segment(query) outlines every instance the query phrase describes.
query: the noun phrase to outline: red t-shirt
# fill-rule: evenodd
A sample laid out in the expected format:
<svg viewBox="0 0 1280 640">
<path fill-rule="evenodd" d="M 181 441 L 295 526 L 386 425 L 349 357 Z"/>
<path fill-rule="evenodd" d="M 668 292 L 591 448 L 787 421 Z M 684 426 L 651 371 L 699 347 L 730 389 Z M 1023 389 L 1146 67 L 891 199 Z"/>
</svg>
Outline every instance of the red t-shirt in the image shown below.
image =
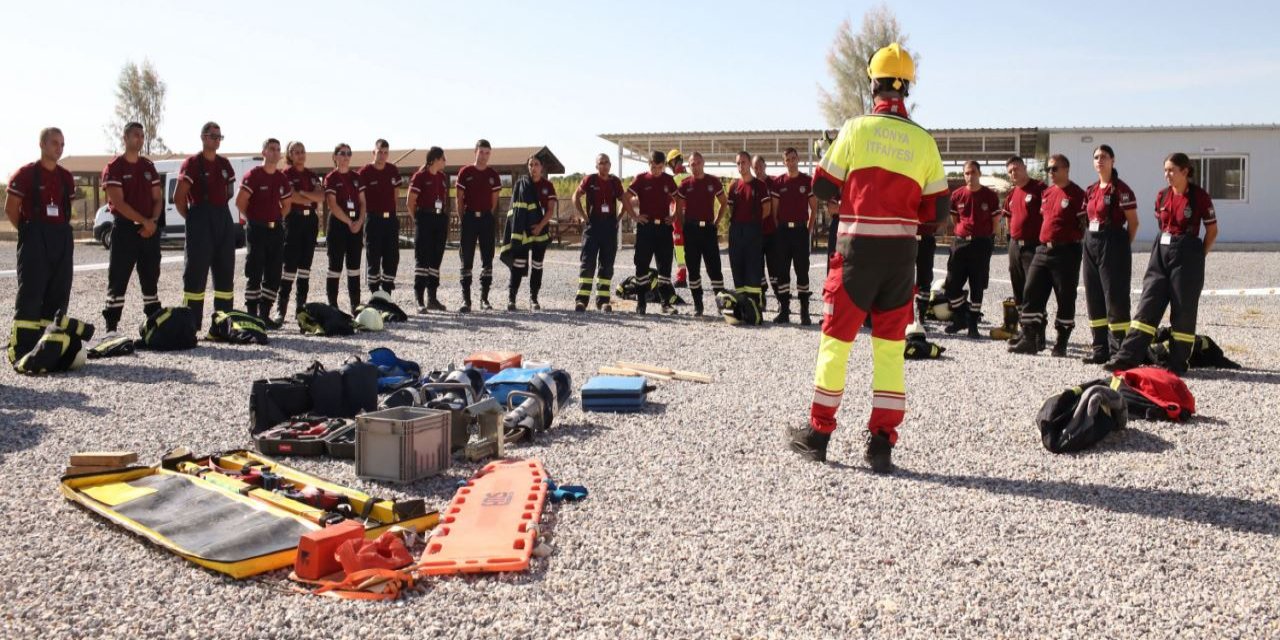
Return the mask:
<svg viewBox="0 0 1280 640">
<path fill-rule="evenodd" d="M 1085 192 L 1072 181 L 1064 188 L 1060 188 L 1055 185 L 1047 187 L 1043 194 L 1042 213 L 1044 220 L 1039 236 L 1040 243 L 1078 243 L 1084 237 L 1080 222 L 1085 216 Z"/>
<path fill-rule="evenodd" d="M 736 223 L 749 223 L 759 224 L 763 221 L 764 205 L 772 197 L 772 193 L 768 186 L 761 180 L 753 177 L 750 181 L 745 182 L 740 179 L 736 179 L 731 183 L 728 193 L 728 199 L 732 213 L 731 222 Z"/>
<path fill-rule="evenodd" d="M 551 201 L 558 201 L 554 185 L 545 176 L 534 184 L 540 204 L 544 212 L 549 211 Z"/>
<path fill-rule="evenodd" d="M 365 189 L 367 212 L 374 217 L 382 217 L 379 214 L 396 212 L 396 191 L 402 180 L 398 169 L 394 164 L 387 162 L 380 171 L 372 163 L 364 166 L 357 172 Z"/>
<path fill-rule="evenodd" d="M 19 168 L 8 181 L 6 192 L 11 195 L 22 199 L 21 216 L 24 221 L 54 224 L 65 224 L 69 222 L 70 208 L 70 195 L 75 193 L 74 176 L 59 164 L 53 171 L 46 170 L 37 162 L 32 162 Z M 54 205 L 58 208 L 56 215 L 49 215 L 49 205 Z M 40 182 L 36 185 L 37 175 Z"/>
<path fill-rule="evenodd" d="M 621 181 L 618 177 L 610 175 L 606 178 L 602 178 L 597 174 L 592 174 L 583 178 L 578 188 L 586 195 L 587 213 L 591 217 L 617 218 L 619 210 L 618 203 L 623 193 L 623 186 Z"/>
<path fill-rule="evenodd" d="M 966 186 L 962 186 L 950 193 L 951 213 L 956 219 L 954 235 L 958 237 L 968 237 L 989 238 L 993 236 L 994 230 L 993 219 L 999 209 L 999 198 L 995 191 L 983 185 L 976 191 L 972 191 Z"/>
<path fill-rule="evenodd" d="M 724 191 L 722 181 L 717 177 L 704 173 L 700 179 L 692 176 L 685 178 L 678 187 L 676 197 L 684 200 L 685 204 L 684 214 L 686 222 L 714 222 L 714 207 L 719 195 Z"/>
<path fill-rule="evenodd" d="M 677 187 L 671 175 L 666 173 L 656 176 L 648 172 L 637 175 L 634 179 L 628 191 L 637 197 L 639 210 L 638 214 L 657 222 L 665 222 L 670 214 L 670 205 L 677 190 Z"/>
<path fill-rule="evenodd" d="M 301 193 L 314 191 L 319 186 L 319 178 L 312 172 L 306 168 L 299 170 L 291 166 L 283 171 L 290 184 L 292 192 L 297 193 Z M 317 208 L 316 205 L 305 206 L 294 204 L 291 208 L 291 212 L 300 212 L 309 209 L 314 212 Z"/>
<path fill-rule="evenodd" d="M 1123 229 L 1126 223 L 1125 210 L 1136 208 L 1136 196 L 1126 183 L 1117 178 L 1113 179 L 1104 189 L 1099 181 L 1087 188 L 1086 197 L 1086 210 L 1090 223 L 1098 222 L 1101 228 Z"/>
<path fill-rule="evenodd" d="M 778 209 L 774 217 L 780 223 L 807 223 L 809 218 L 809 199 L 812 195 L 811 185 L 813 180 L 808 174 L 801 172 L 792 177 L 785 173 L 774 178 L 772 187 L 779 200 Z"/>
<path fill-rule="evenodd" d="M 213 162 L 206 161 L 200 153 L 185 159 L 179 170 L 179 178 L 191 184 L 187 198 L 189 207 L 207 200 L 208 204 L 216 206 L 226 205 L 231 198 L 235 177 L 234 171 L 228 159 L 218 155 Z M 200 181 L 203 174 L 204 180 Z"/>
<path fill-rule="evenodd" d="M 355 218 L 359 216 L 358 195 L 366 190 L 356 172 L 352 171 L 342 173 L 335 169 L 325 175 L 324 184 L 326 194 L 333 194 L 340 208 L 351 218 Z"/>
<path fill-rule="evenodd" d="M 411 178 L 409 190 L 417 195 L 416 210 L 436 214 L 444 214 L 448 209 L 448 200 L 449 178 L 443 171 L 433 174 L 424 169 L 419 169 Z"/>
<path fill-rule="evenodd" d="M 1017 240 L 1038 240 L 1040 230 L 1043 225 L 1043 218 L 1041 214 L 1042 197 L 1046 187 L 1042 181 L 1032 179 L 1021 187 L 1013 186 L 1006 200 L 1005 209 L 1010 213 L 1010 238 Z"/>
<path fill-rule="evenodd" d="M 263 223 L 278 222 L 281 218 L 281 202 L 291 197 L 293 192 L 288 178 L 283 171 L 268 172 L 264 167 L 258 166 L 247 172 L 241 182 L 240 189 L 249 192 L 249 200 L 246 211 L 242 212 L 248 221 Z"/>
<path fill-rule="evenodd" d="M 124 201 L 143 217 L 150 219 L 155 202 L 153 198 L 152 189 L 161 185 L 161 179 L 154 165 L 149 159 L 142 157 L 135 163 L 130 163 L 120 154 L 105 166 L 101 178 L 102 187 L 114 186 L 122 189 Z M 121 215 L 115 202 L 109 200 L 108 207 L 113 215 Z"/>
<path fill-rule="evenodd" d="M 1216 214 L 1211 198 L 1205 190 L 1192 183 L 1183 194 L 1175 194 L 1171 188 L 1163 189 L 1157 196 L 1155 210 L 1161 231 L 1177 235 L 1190 234 L 1198 237 L 1201 223 L 1206 227 L 1216 224 Z"/>
<path fill-rule="evenodd" d="M 473 165 L 467 165 L 459 171 L 456 181 L 456 188 L 464 194 L 464 204 L 466 208 L 466 213 L 475 212 L 491 213 L 494 209 L 492 199 L 494 193 L 501 190 L 501 179 L 498 173 L 491 167 L 481 169 Z"/>
</svg>

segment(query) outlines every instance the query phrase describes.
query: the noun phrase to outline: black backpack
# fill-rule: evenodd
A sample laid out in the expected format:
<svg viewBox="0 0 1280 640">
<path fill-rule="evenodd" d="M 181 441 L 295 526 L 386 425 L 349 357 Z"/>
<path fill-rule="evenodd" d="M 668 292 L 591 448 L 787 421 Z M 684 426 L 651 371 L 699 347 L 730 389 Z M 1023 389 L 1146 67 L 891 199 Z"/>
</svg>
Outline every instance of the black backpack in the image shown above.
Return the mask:
<svg viewBox="0 0 1280 640">
<path fill-rule="evenodd" d="M 74 319 L 60 316 L 46 327 L 43 334 L 32 349 L 13 363 L 15 372 L 32 375 L 66 371 L 72 368 L 80 351 L 84 349 L 83 342 L 91 338 L 94 332 L 94 326 Z"/>
<path fill-rule="evenodd" d="M 214 311 L 208 335 L 211 339 L 234 344 L 252 344 L 267 345 L 269 341 L 264 320 L 257 316 L 242 311 Z"/>
<path fill-rule="evenodd" d="M 372 308 L 378 312 L 382 317 L 384 322 L 391 322 L 402 323 L 408 321 L 408 314 L 400 307 L 393 302 L 384 299 L 380 297 L 373 297 L 366 304 L 362 305 L 356 309 L 357 314 L 367 308 Z"/>
<path fill-rule="evenodd" d="M 1068 389 L 1047 399 L 1038 414 L 1037 419 L 1043 446 L 1052 453 L 1075 452 L 1090 448 L 1114 430 L 1124 428 L 1127 421 L 1127 409 L 1125 399 L 1108 385 L 1108 380 L 1099 380 Z"/>
<path fill-rule="evenodd" d="M 312 407 L 312 396 L 308 383 L 299 376 L 284 378 L 272 378 L 256 380 L 252 384 L 249 405 L 250 435 L 254 435 L 294 416 L 309 412 Z"/>
<path fill-rule="evenodd" d="M 340 336 L 353 335 L 355 331 L 353 317 L 335 307 L 321 303 L 307 303 L 304 308 L 295 315 L 301 332 L 308 335 L 331 336 Z"/>
<path fill-rule="evenodd" d="M 172 307 L 159 310 L 150 315 L 139 327 L 140 340 L 135 344 L 141 348 L 162 351 L 185 350 L 197 347 L 196 325 L 193 312 L 188 307 Z"/>
</svg>

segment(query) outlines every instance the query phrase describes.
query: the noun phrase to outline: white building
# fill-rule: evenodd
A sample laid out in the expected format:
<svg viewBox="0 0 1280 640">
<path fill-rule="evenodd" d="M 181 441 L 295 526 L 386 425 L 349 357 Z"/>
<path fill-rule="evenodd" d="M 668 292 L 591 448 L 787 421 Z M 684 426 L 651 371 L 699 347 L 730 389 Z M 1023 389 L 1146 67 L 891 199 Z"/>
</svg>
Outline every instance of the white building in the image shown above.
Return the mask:
<svg viewBox="0 0 1280 640">
<path fill-rule="evenodd" d="M 1168 154 L 1179 151 L 1188 154 L 1196 163 L 1196 181 L 1212 195 L 1219 220 L 1219 242 L 1280 242 L 1280 125 L 1264 125 L 1189 126 L 1181 127 L 1093 127 L 1040 129 L 1048 132 L 1047 155 L 1061 153 L 1071 161 L 1071 179 L 1083 188 L 1097 180 L 1092 164 L 1092 151 L 1100 144 L 1109 144 L 1116 152 L 1116 169 L 1138 197 L 1140 222 L 1139 239 L 1150 241 L 1157 231 L 1153 215 L 1156 194 L 1165 187 L 1162 162 Z"/>
</svg>

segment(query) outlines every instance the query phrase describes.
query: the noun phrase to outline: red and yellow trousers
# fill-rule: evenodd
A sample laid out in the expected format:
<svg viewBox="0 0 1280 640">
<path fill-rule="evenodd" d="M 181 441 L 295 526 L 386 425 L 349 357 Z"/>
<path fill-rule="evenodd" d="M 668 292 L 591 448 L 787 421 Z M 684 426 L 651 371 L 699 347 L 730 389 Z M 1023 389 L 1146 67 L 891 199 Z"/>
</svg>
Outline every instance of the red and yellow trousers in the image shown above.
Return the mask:
<svg viewBox="0 0 1280 640">
<path fill-rule="evenodd" d="M 823 290 L 824 312 L 821 342 L 817 358 L 810 423 L 815 431 L 829 434 L 837 428 L 836 416 L 844 393 L 850 349 L 869 312 L 872 319 L 871 343 L 873 363 L 872 404 L 867 428 L 872 432 L 885 434 L 893 444 L 906 410 L 904 367 L 905 328 L 911 322 L 915 277 L 916 242 L 914 238 L 845 236 L 839 239 L 839 249 L 833 254 Z"/>
</svg>

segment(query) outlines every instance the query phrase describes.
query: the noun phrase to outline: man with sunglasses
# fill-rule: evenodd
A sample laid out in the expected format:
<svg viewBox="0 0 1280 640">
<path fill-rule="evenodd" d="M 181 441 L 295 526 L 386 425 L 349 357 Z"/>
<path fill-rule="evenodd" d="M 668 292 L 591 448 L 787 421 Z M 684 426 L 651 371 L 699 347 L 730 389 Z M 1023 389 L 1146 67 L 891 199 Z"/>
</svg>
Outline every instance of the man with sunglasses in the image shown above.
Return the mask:
<svg viewBox="0 0 1280 640">
<path fill-rule="evenodd" d="M 1006 162 L 1006 168 L 1013 185 L 1007 197 L 1002 215 L 1009 217 L 1009 242 L 1008 249 L 1010 278 L 1012 285 L 1014 303 L 1020 313 L 1025 303 L 1024 294 L 1027 275 L 1039 243 L 1039 233 L 1042 225 L 1041 204 L 1046 185 L 1041 181 L 1029 177 L 1024 160 L 1018 156 L 1012 156 Z M 1015 336 L 1010 343 L 1017 341 Z"/>
<path fill-rule="evenodd" d="M 373 161 L 360 169 L 357 174 L 364 186 L 368 211 L 365 235 L 367 285 L 372 294 L 381 290 L 391 293 L 394 289 L 394 283 L 399 261 L 399 221 L 396 208 L 396 191 L 402 180 L 398 168 L 388 161 L 390 144 L 384 139 L 377 139 L 373 155 Z"/>
<path fill-rule="evenodd" d="M 217 154 L 223 137 L 217 122 L 207 122 L 201 129 L 202 152 L 185 159 L 179 170 L 179 178 L 173 200 L 178 213 L 185 219 L 185 260 L 183 277 L 184 303 L 191 310 L 196 330 L 200 329 L 203 320 L 206 284 L 212 272 L 214 311 L 230 311 L 233 306 L 236 225 L 232 220 L 229 204 L 235 184 L 234 170 L 227 159 Z"/>
<path fill-rule="evenodd" d="M 278 167 L 281 156 L 280 142 L 274 138 L 267 138 L 262 145 L 262 164 L 245 173 L 236 197 L 236 207 L 247 221 L 247 252 L 244 269 L 247 282 L 245 292 L 245 307 L 248 313 L 267 319 L 276 300 L 282 276 L 284 235 L 282 221 L 290 209 L 293 192 L 289 179 Z"/>
<path fill-rule="evenodd" d="M 674 249 L 672 231 L 670 223 L 671 205 L 677 187 L 671 175 L 665 172 L 667 158 L 662 151 L 654 151 L 649 161 L 650 171 L 636 176 L 626 194 L 627 202 L 626 207 L 631 211 L 636 222 L 636 234 L 634 254 L 635 275 L 638 291 L 636 313 L 643 316 L 646 312 L 647 296 L 651 284 L 649 266 L 656 261 L 658 288 L 661 296 L 672 291 L 671 273 Z M 667 297 L 662 298 L 662 310 L 664 314 L 675 314 L 676 310 Z"/>
<path fill-rule="evenodd" d="M 1042 351 L 1045 341 L 1047 304 L 1051 292 L 1056 294 L 1056 341 L 1051 352 L 1055 357 L 1064 357 L 1071 332 L 1074 328 L 1075 305 L 1081 269 L 1083 232 L 1087 217 L 1085 206 L 1086 193 L 1069 178 L 1070 162 L 1063 154 L 1053 154 L 1046 166 L 1052 183 L 1043 193 L 1041 210 L 1043 219 L 1039 234 L 1040 243 L 1028 271 L 1023 308 L 1020 314 L 1021 337 L 1007 349 L 1011 353 L 1032 354 Z"/>
<path fill-rule="evenodd" d="M 459 253 L 461 262 L 461 284 L 463 292 L 463 304 L 458 312 L 469 313 L 472 305 L 471 288 L 475 252 L 478 244 L 481 258 L 481 271 L 480 280 L 482 309 L 488 311 L 493 308 L 488 298 L 493 279 L 492 270 L 495 245 L 495 225 L 494 212 L 497 207 L 502 186 L 499 174 L 488 165 L 492 149 L 489 141 L 480 138 L 475 145 L 475 163 L 462 168 L 456 177 L 457 209 L 460 216 L 461 240 Z"/>
</svg>

